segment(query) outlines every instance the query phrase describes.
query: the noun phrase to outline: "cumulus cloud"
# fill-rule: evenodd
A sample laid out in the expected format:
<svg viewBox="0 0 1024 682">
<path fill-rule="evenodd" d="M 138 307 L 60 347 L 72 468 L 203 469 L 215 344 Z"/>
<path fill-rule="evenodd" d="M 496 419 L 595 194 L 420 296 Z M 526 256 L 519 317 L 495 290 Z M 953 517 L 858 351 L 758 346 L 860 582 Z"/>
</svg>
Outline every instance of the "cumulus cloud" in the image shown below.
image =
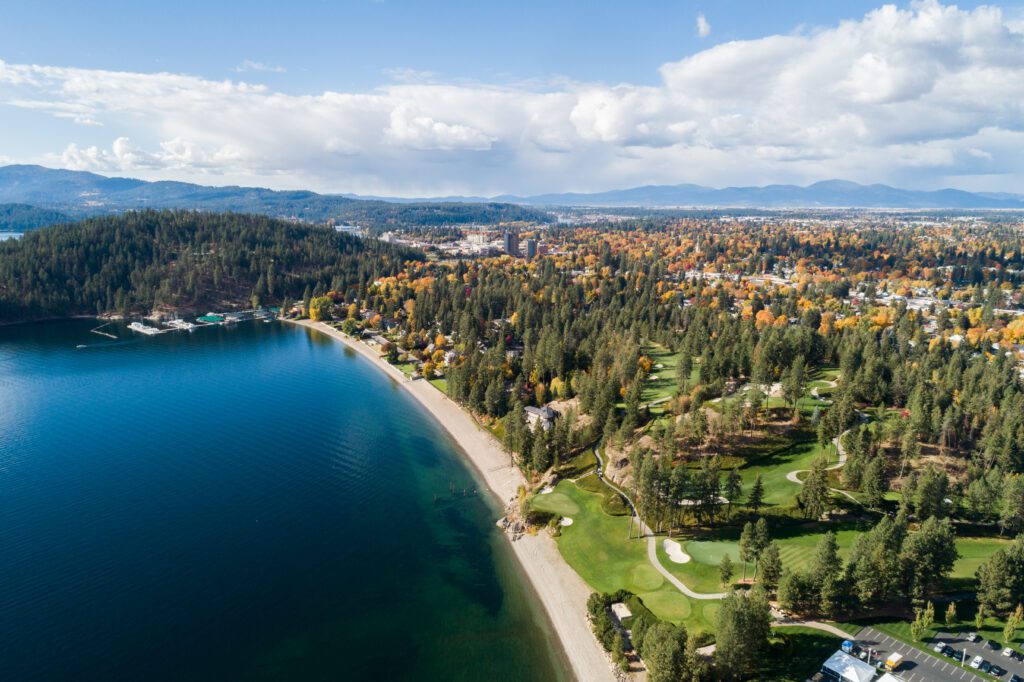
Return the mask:
<svg viewBox="0 0 1024 682">
<path fill-rule="evenodd" d="M 702 38 L 707 37 L 711 32 L 711 25 L 703 13 L 698 13 L 696 20 L 696 28 L 698 36 Z"/>
<path fill-rule="evenodd" d="M 838 25 L 721 44 L 663 65 L 657 85 L 582 83 L 565 80 L 498 85 L 473 83 L 453 84 L 396 72 L 392 82 L 370 91 L 294 95 L 241 81 L 220 81 L 173 73 L 144 74 L 7 63 L 0 61 L 0 102 L 111 131 L 107 149 L 78 142 L 35 158 L 70 167 L 157 177 L 202 179 L 372 193 L 417 194 L 531 192 L 602 189 L 646 183 L 696 182 L 715 185 L 813 181 L 834 177 L 926 187 L 951 184 L 978 189 L 1014 190 L 1024 179 L 1024 32 L 993 6 L 967 10 L 923 0 L 903 9 L 888 5 Z"/>
</svg>

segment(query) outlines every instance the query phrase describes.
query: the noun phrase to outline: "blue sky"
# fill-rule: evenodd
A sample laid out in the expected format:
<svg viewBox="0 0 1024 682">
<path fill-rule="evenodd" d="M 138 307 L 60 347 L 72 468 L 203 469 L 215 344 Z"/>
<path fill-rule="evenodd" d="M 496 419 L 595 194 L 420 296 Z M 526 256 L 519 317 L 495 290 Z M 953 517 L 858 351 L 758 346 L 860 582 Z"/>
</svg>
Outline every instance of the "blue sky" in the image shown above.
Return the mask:
<svg viewBox="0 0 1024 682">
<path fill-rule="evenodd" d="M 1024 39 L 1020 6 L 959 3 L 955 8 L 930 0 L 887 8 L 868 2 L 501 2 L 269 2 L 229 3 L 35 2 L 7 6 L 0 24 L 0 159 L 142 177 L 408 195 L 596 190 L 646 183 L 696 182 L 713 185 L 807 182 L 834 177 L 926 188 L 942 186 L 1015 191 L 1024 177 L 1021 131 Z"/>
</svg>

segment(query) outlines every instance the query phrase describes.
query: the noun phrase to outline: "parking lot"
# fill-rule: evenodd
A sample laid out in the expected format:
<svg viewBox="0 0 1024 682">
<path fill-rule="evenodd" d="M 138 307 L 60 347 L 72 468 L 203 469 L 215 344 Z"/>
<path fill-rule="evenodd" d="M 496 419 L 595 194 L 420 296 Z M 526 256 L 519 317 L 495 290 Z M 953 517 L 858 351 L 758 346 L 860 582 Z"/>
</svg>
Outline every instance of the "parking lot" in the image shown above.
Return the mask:
<svg viewBox="0 0 1024 682">
<path fill-rule="evenodd" d="M 974 670 L 961 666 L 958 662 L 941 655 L 934 655 L 924 652 L 870 627 L 866 627 L 859 632 L 856 641 L 861 647 L 873 649 L 873 661 L 885 660 L 891 652 L 899 652 L 905 656 L 902 666 L 895 674 L 907 682 L 947 682 L 951 680 L 966 682 L 981 682 L 986 679 L 976 674 Z M 941 635 L 940 639 L 956 649 L 963 650 L 967 641 L 951 635 Z M 992 663 L 995 659 L 990 649 L 983 657 Z M 1000 667 L 1009 668 L 999 659 Z M 976 654 L 969 653 L 968 662 Z"/>
<path fill-rule="evenodd" d="M 1024 677 L 1024 661 L 1002 655 L 1002 650 L 994 650 L 988 647 L 984 639 L 975 643 L 967 642 L 965 633 L 952 634 L 939 632 L 937 636 L 937 641 L 941 641 L 958 650 L 966 650 L 968 663 L 975 656 L 979 655 L 985 660 L 1009 672 L 998 679 L 1008 680 L 1011 675 L 1016 674 Z"/>
</svg>

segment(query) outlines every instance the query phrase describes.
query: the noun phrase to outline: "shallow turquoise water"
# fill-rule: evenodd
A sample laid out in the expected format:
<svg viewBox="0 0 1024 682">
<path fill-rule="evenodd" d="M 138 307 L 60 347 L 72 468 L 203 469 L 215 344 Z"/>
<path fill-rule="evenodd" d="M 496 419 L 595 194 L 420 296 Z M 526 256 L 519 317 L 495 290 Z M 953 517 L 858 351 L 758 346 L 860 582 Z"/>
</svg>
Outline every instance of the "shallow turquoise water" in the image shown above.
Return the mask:
<svg viewBox="0 0 1024 682">
<path fill-rule="evenodd" d="M 360 357 L 323 335 L 278 323 L 251 323 L 139 338 L 121 328 L 119 343 L 87 332 L 96 322 L 79 320 L 0 328 L 0 679 L 159 680 L 287 679 L 546 680 L 566 678 L 564 659 L 494 523 L 497 511 L 444 432 L 403 390 Z"/>
</svg>

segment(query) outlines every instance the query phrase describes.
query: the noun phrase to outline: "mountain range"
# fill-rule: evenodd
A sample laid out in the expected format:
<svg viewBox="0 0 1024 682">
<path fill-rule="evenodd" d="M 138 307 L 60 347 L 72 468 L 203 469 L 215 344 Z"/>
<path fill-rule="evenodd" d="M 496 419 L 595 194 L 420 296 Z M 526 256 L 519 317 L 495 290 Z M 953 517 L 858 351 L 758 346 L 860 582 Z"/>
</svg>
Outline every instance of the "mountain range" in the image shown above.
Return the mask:
<svg viewBox="0 0 1024 682">
<path fill-rule="evenodd" d="M 0 229 L 23 229 L 95 215 L 141 208 L 179 208 L 256 213 L 315 222 L 355 222 L 365 226 L 385 227 L 396 224 L 437 225 L 515 221 L 549 222 L 553 216 L 541 209 L 556 207 L 616 207 L 793 208 L 956 209 L 1024 209 L 1024 195 L 1003 193 L 975 193 L 954 189 L 927 191 L 902 189 L 880 184 L 865 185 L 839 180 L 823 181 L 806 186 L 786 185 L 714 188 L 694 184 L 656 185 L 592 193 L 557 193 L 528 196 L 504 195 L 492 197 L 441 197 L 425 199 L 407 199 L 319 193 L 301 190 L 281 191 L 263 188 L 234 186 L 216 187 L 173 181 L 152 182 L 128 178 L 108 177 L 89 172 L 54 169 L 28 165 L 0 166 Z"/>
<path fill-rule="evenodd" d="M 143 208 L 178 208 L 263 214 L 275 217 L 318 222 L 352 222 L 367 226 L 385 226 L 397 223 L 425 225 L 442 225 L 519 220 L 541 222 L 551 220 L 547 213 L 529 206 L 496 202 L 391 202 L 322 194 L 304 190 L 286 191 L 237 186 L 215 187 L 172 181 L 151 182 L 130 178 L 108 177 L 89 172 L 54 169 L 31 165 L 9 165 L 0 167 L 0 221 L 5 210 L 28 218 L 23 224 L 8 222 L 5 229 L 29 229 L 38 226 L 39 216 L 50 212 L 60 216 L 54 222 Z M 37 209 L 30 216 L 27 209 Z"/>
<path fill-rule="evenodd" d="M 553 193 L 527 196 L 501 195 L 490 197 L 456 196 L 414 199 L 374 197 L 386 201 L 455 201 L 468 202 L 491 201 L 543 207 L 640 207 L 759 208 L 806 208 L 939 209 L 1024 209 L 1024 195 L 1007 193 L 975 193 L 954 189 L 928 191 L 901 189 L 882 184 L 865 185 L 841 180 L 827 180 L 804 186 L 781 184 L 774 185 L 715 188 L 695 184 L 653 185 L 591 193 Z M 354 198 L 367 198 L 357 195 L 344 195 Z"/>
</svg>

